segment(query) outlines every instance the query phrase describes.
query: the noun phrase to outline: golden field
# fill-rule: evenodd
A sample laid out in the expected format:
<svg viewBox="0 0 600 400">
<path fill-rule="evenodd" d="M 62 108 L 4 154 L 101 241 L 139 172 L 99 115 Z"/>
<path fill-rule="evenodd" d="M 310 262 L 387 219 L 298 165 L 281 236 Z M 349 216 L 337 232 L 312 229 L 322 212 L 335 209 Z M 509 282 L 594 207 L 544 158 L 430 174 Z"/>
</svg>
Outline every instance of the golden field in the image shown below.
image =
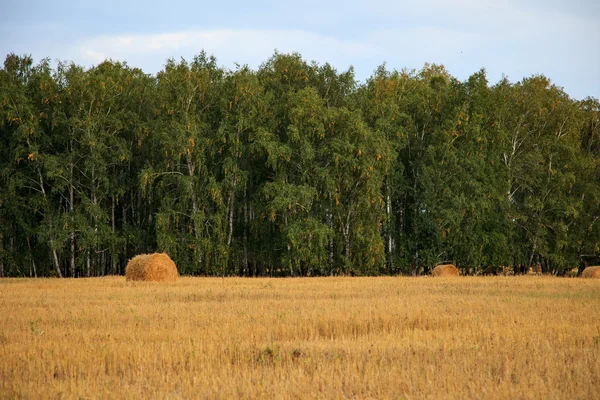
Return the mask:
<svg viewBox="0 0 600 400">
<path fill-rule="evenodd" d="M 261 279 L 227 278 L 181 278 L 175 283 L 126 282 L 124 277 L 80 279 L 0 279 L 0 398 L 438 398 L 527 399 L 532 398 L 597 399 L 600 392 L 600 280 L 531 277 L 508 277 L 413 278 L 409 277 Z"/>
</svg>

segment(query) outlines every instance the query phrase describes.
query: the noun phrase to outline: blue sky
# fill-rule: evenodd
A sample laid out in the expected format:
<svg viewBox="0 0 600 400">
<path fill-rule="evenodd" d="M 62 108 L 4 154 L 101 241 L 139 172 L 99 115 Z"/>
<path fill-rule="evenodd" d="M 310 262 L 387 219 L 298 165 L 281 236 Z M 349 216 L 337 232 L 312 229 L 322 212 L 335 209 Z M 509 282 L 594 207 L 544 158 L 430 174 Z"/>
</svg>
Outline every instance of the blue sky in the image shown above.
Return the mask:
<svg viewBox="0 0 600 400">
<path fill-rule="evenodd" d="M 277 50 L 281 52 L 299 52 L 309 61 L 328 62 L 341 71 L 354 66 L 357 79 L 365 81 L 379 65 L 386 61 L 389 69 L 420 69 L 425 62 L 444 64 L 451 74 L 463 80 L 484 66 L 491 84 L 497 82 L 504 74 L 513 82 L 536 73 L 543 73 L 575 99 L 591 96 L 600 98 L 600 0 L 497 0 L 454 0 L 386 1 L 382 0 L 334 2 L 306 0 L 289 3 L 282 1 L 254 1 L 200 2 L 176 0 L 158 2 L 113 0 L 44 1 L 0 0 L 0 54 L 3 58 L 9 53 L 30 54 L 37 60 L 46 57 L 91 66 L 107 58 L 124 61 L 149 73 L 158 72 L 169 57 L 189 59 L 203 49 L 216 56 L 221 65 L 233 68 L 236 62 L 256 68 Z"/>
</svg>

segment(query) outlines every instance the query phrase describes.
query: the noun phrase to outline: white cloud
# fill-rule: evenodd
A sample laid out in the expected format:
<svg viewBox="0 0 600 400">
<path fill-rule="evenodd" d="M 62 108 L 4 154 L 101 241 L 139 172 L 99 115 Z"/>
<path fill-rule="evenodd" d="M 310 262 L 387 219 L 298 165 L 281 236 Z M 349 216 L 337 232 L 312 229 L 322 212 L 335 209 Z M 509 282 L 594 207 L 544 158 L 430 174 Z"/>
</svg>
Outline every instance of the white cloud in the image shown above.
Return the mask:
<svg viewBox="0 0 600 400">
<path fill-rule="evenodd" d="M 275 49 L 285 53 L 298 52 L 306 59 L 321 63 L 328 62 L 343 71 L 353 64 L 359 80 L 365 80 L 380 63 L 387 62 L 390 68 L 421 68 L 425 62 L 444 64 L 452 74 L 461 80 L 483 67 L 487 69 L 490 82 L 495 83 L 504 73 L 514 80 L 536 73 L 545 74 L 570 91 L 569 82 L 560 78 L 577 72 L 587 75 L 592 82 L 600 80 L 596 69 L 600 63 L 600 51 L 591 49 L 591 38 L 600 35 L 599 25 L 572 15 L 562 15 L 550 12 L 540 15 L 503 4 L 494 6 L 485 13 L 471 0 L 455 0 L 449 4 L 438 0 L 430 0 L 429 5 L 435 4 L 447 11 L 451 25 L 429 24 L 399 24 L 393 28 L 366 31 L 360 36 L 350 39 L 300 30 L 246 29 L 220 29 L 140 34 L 104 35 L 82 41 L 73 48 L 68 57 L 75 62 L 89 66 L 100 62 L 106 58 L 127 62 L 149 73 L 154 73 L 160 70 L 168 58 L 191 58 L 203 50 L 216 56 L 221 65 L 232 68 L 236 62 L 256 68 L 270 57 Z"/>
<path fill-rule="evenodd" d="M 491 0 L 423 0 L 419 2 L 404 0 L 373 0 L 369 3 L 350 0 L 344 11 L 325 3 L 319 16 L 312 12 L 322 1 L 308 0 L 309 7 L 303 2 L 277 20 L 273 10 L 274 24 L 264 19 L 246 23 L 232 22 L 234 28 L 213 24 L 211 28 L 186 28 L 179 30 L 165 29 L 149 33 L 137 33 L 132 25 L 132 31 L 85 37 L 62 26 L 29 25 L 0 26 L 0 48 L 7 53 L 11 51 L 32 53 L 37 59 L 48 56 L 91 66 L 107 58 L 124 61 L 149 73 L 155 73 L 161 69 L 168 58 L 191 58 L 203 50 L 216 56 L 220 65 L 232 68 L 236 62 L 256 68 L 270 57 L 275 49 L 286 53 L 298 51 L 308 61 L 328 62 L 341 71 L 354 64 L 358 80 L 365 80 L 380 63 L 387 62 L 389 68 L 421 68 L 425 62 L 443 63 L 453 75 L 462 80 L 483 66 L 487 69 L 490 82 L 496 82 L 504 72 L 512 81 L 536 73 L 546 74 L 577 98 L 590 94 L 597 96 L 600 85 L 600 50 L 596 43 L 600 33 L 600 23 L 595 13 L 571 12 L 568 5 L 544 6 L 544 1 L 558 3 L 562 0 L 495 1 Z M 294 14 L 294 22 L 288 24 L 285 15 Z M 582 4 L 589 0 L 571 0 Z"/>
<path fill-rule="evenodd" d="M 297 30 L 247 30 L 217 29 L 153 34 L 136 34 L 101 36 L 86 40 L 78 44 L 73 54 L 81 56 L 74 61 L 88 65 L 95 64 L 102 61 L 102 57 L 128 61 L 132 65 L 138 65 L 148 72 L 156 72 L 170 56 L 176 58 L 182 57 L 189 58 L 203 50 L 215 55 L 221 63 L 230 66 L 235 62 L 246 63 L 255 66 L 264 61 L 277 49 L 282 52 L 299 52 L 306 58 L 324 62 L 328 61 L 334 63 L 338 61 L 349 66 L 354 61 L 377 55 L 383 57 L 385 53 L 384 49 L 380 49 L 375 44 L 343 40 L 328 36 Z M 157 59 L 161 60 L 160 64 L 154 63 Z"/>
<path fill-rule="evenodd" d="M 99 52 L 91 48 L 90 48 L 83 46 L 80 49 L 80 53 L 83 58 L 90 61 L 95 64 L 103 61 L 108 57 L 104 54 L 106 53 Z"/>
</svg>

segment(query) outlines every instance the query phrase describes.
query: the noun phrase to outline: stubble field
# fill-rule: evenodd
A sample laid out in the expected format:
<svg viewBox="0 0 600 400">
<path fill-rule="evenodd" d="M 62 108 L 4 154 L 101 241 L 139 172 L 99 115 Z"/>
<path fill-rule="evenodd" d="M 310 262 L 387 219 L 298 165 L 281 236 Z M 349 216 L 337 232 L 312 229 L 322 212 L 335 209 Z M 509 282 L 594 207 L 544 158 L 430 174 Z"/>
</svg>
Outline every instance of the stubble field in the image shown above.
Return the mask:
<svg viewBox="0 0 600 400">
<path fill-rule="evenodd" d="M 379 278 L 301 278 L 297 279 L 181 278 L 175 283 L 131 283 L 120 277 L 69 280 L 47 279 L 0 279 L 0 398 L 447 398 L 533 398 L 594 399 L 600 392 L 600 280 L 543 277 Z"/>
</svg>

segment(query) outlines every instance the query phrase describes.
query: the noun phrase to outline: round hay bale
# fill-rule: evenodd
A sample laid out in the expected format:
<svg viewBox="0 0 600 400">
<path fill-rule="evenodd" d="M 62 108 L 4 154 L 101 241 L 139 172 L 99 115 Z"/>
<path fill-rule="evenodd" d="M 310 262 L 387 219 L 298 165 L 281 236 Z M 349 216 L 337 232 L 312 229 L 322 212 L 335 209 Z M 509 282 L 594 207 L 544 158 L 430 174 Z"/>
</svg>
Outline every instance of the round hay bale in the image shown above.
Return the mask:
<svg viewBox="0 0 600 400">
<path fill-rule="evenodd" d="M 453 276 L 459 276 L 459 270 L 452 264 L 443 264 L 435 267 L 432 272 L 432 276 L 440 276 L 444 277 Z"/>
<path fill-rule="evenodd" d="M 581 275 L 582 278 L 593 278 L 600 279 L 600 266 L 591 266 L 584 269 Z"/>
<path fill-rule="evenodd" d="M 126 281 L 139 281 L 175 281 L 179 276 L 176 265 L 166 253 L 155 253 L 153 254 L 144 254 L 136 256 L 129 261 L 126 268 Z"/>
</svg>

